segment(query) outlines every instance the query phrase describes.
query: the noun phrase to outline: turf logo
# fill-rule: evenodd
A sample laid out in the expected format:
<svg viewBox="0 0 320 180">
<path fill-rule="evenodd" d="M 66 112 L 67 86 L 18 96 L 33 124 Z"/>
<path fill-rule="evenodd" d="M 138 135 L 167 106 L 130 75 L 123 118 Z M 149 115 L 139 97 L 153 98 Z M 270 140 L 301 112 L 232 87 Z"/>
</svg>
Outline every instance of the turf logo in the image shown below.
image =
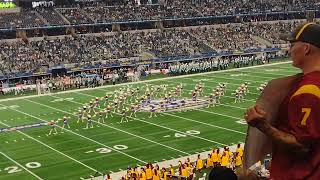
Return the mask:
<svg viewBox="0 0 320 180">
<path fill-rule="evenodd" d="M 17 105 L 12 105 L 10 106 L 0 107 L 0 110 L 15 109 L 20 107 Z"/>
<path fill-rule="evenodd" d="M 280 70 L 278 69 L 267 69 L 264 71 L 271 72 L 276 72 Z"/>
<path fill-rule="evenodd" d="M 57 102 L 70 101 L 74 100 L 74 98 L 58 98 L 60 99 L 56 99 L 50 102 Z"/>
<path fill-rule="evenodd" d="M 195 100 L 191 99 L 187 99 L 181 100 L 183 99 L 177 99 L 173 100 L 168 103 L 164 103 L 164 101 L 158 100 L 151 100 L 148 104 L 142 105 L 140 111 L 145 112 L 159 112 L 157 113 L 165 112 L 169 112 L 186 110 L 190 109 L 207 107 L 208 105 L 208 100 L 204 98 Z"/>
<path fill-rule="evenodd" d="M 246 74 L 242 73 L 238 74 L 232 74 L 229 76 L 233 77 L 246 76 Z"/>
</svg>

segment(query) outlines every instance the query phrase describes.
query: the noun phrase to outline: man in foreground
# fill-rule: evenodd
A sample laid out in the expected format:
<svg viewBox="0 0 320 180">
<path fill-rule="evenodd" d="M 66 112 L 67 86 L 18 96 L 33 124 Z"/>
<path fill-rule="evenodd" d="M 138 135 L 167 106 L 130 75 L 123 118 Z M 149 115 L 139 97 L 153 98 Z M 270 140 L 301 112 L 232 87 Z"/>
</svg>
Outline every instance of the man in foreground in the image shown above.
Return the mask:
<svg viewBox="0 0 320 180">
<path fill-rule="evenodd" d="M 304 74 L 298 78 L 296 85 L 292 86 L 283 100 L 278 111 L 277 120 L 273 123 L 266 121 L 268 114 L 262 108 L 257 105 L 248 109 L 244 116 L 249 125 L 258 129 L 268 137 L 272 142 L 272 160 L 270 172 L 270 178 L 276 180 L 281 179 L 304 179 L 313 180 L 320 179 L 320 87 L 320 26 L 313 23 L 307 23 L 299 27 L 292 34 L 285 37 L 291 44 L 290 53 L 293 62 L 293 66 L 300 68 Z"/>
</svg>

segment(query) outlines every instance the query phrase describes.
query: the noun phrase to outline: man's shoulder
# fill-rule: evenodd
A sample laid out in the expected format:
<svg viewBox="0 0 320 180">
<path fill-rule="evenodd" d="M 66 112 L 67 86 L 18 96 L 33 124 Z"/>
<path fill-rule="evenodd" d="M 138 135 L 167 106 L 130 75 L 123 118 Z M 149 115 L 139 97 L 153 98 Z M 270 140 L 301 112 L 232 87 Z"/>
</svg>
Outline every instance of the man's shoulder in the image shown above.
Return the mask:
<svg viewBox="0 0 320 180">
<path fill-rule="evenodd" d="M 293 97 L 298 97 L 306 95 L 310 95 L 319 99 L 320 99 L 320 81 L 314 81 L 316 82 L 308 81 L 303 81 L 305 82 L 301 82 L 297 88 L 296 89 L 296 90 L 292 95 L 290 99 L 295 98 Z"/>
</svg>

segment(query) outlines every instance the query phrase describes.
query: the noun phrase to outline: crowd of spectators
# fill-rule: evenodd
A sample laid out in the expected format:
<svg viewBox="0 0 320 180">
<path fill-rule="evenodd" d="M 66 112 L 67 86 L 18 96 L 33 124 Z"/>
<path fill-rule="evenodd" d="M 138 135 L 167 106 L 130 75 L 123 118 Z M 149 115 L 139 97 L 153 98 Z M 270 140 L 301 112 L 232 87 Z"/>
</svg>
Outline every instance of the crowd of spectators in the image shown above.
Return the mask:
<svg viewBox="0 0 320 180">
<path fill-rule="evenodd" d="M 0 14 L 0 29 L 6 29 L 14 27 L 19 28 L 28 28 L 44 26 L 45 24 L 36 14 L 34 11 L 23 11 L 19 13 L 12 13 Z"/>
<path fill-rule="evenodd" d="M 86 12 L 79 8 L 66 8 L 62 9 L 55 9 L 58 11 L 72 24 L 90 24 L 94 23 L 92 19 L 86 14 Z"/>
<path fill-rule="evenodd" d="M 232 24 L 228 25 L 204 26 L 196 28 L 134 31 L 128 31 L 116 33 L 107 33 L 71 36 L 67 36 L 56 38 L 44 38 L 41 40 L 30 40 L 30 42 L 17 41 L 11 42 L 0 42 L 0 75 L 7 75 L 21 73 L 41 72 L 40 68 L 44 66 L 52 67 L 64 65 L 71 65 L 70 68 L 93 66 L 102 64 L 107 65 L 131 63 L 130 58 L 139 58 L 143 54 L 148 53 L 157 58 L 187 57 L 219 52 L 242 52 L 248 49 L 258 49 L 264 46 L 253 38 L 253 36 L 259 36 L 273 44 L 286 43 L 279 40 L 279 34 L 286 32 L 294 27 L 299 23 L 296 21 L 287 21 L 289 22 Z"/>
<path fill-rule="evenodd" d="M 280 39 L 280 35 L 283 34 L 290 32 L 294 32 L 292 31 L 300 24 L 306 21 L 302 20 L 300 21 L 289 21 L 285 22 L 281 21 L 274 23 L 263 22 L 259 22 L 254 24 L 253 23 L 248 25 L 248 31 L 254 35 L 259 36 L 272 43 L 273 44 L 282 44 L 286 43 L 286 42 Z"/>
<path fill-rule="evenodd" d="M 63 20 L 63 19 L 54 9 L 48 8 L 39 8 L 41 9 L 37 9 L 37 12 L 46 20 L 49 25 L 53 26 L 60 25 L 64 25 L 68 24 L 67 22 Z"/>
<path fill-rule="evenodd" d="M 143 52 L 151 53 L 158 57 L 169 56 L 180 56 L 198 54 L 204 53 L 205 50 L 201 48 L 199 41 L 194 41 L 188 32 L 180 30 L 166 30 L 151 32 L 144 31 L 136 32 L 125 32 L 114 34 L 104 35 L 106 34 L 94 35 L 82 35 L 74 37 L 68 36 L 52 39 L 45 38 L 39 41 L 31 41 L 28 43 L 21 41 L 10 43 L 4 42 L 0 43 L 0 73 L 7 74 L 22 72 L 32 72 L 44 65 L 51 67 L 67 64 L 77 64 L 77 66 L 83 66 L 89 63 L 108 60 L 108 63 L 118 60 L 122 58 L 138 57 Z"/>
<path fill-rule="evenodd" d="M 238 0 L 209 0 L 205 1 L 200 1 L 200 3 L 195 3 L 196 9 L 206 16 L 212 16 L 242 14 L 258 13 L 265 12 L 277 12 L 290 11 L 309 10 L 317 8 L 315 0 L 293 0 L 295 1 L 288 0 L 284 1 L 270 0 L 259 0 L 261 1 L 251 0 L 244 1 Z"/>
<path fill-rule="evenodd" d="M 236 25 L 225 25 L 206 27 L 200 27 L 196 29 L 192 29 L 191 31 L 196 37 L 200 39 L 208 45 L 221 52 L 231 51 L 235 50 L 239 51 L 243 51 L 247 49 L 256 49 L 262 46 L 262 44 L 260 44 L 256 41 L 252 39 L 252 35 L 248 31 L 247 24 L 238 24 Z"/>
<path fill-rule="evenodd" d="M 261 161 L 256 164 L 254 169 L 249 173 L 245 175 L 242 172 L 242 167 L 243 155 L 244 151 L 240 144 L 236 148 L 232 149 L 228 147 L 218 149 L 214 149 L 208 154 L 203 153 L 201 154 L 181 158 L 175 162 L 171 164 L 167 163 L 158 163 L 154 164 L 148 163 L 146 165 L 139 167 L 128 167 L 126 171 L 127 172 L 123 172 L 124 177 L 119 175 L 123 173 L 113 174 L 103 174 L 103 179 L 119 179 L 123 180 L 127 179 L 131 180 L 140 179 L 151 179 L 155 180 L 164 179 L 180 179 L 184 180 L 195 179 L 224 180 L 233 180 L 240 179 L 238 180 L 247 179 L 245 180 L 252 179 L 252 180 L 259 179 L 268 179 L 270 175 L 269 176 L 270 157 L 267 157 L 262 163 Z M 93 176 L 101 176 L 101 174 L 97 173 Z"/>
<path fill-rule="evenodd" d="M 20 13 L 14 13 L 4 14 L 0 16 L 0 28 L 21 27 L 32 27 L 43 26 L 46 22 L 50 25 L 65 25 L 66 23 L 58 13 L 60 13 L 72 24 L 110 23 L 113 22 L 129 21 L 150 20 L 181 18 L 201 17 L 206 16 L 215 16 L 232 15 L 258 13 L 296 11 L 302 11 L 314 9 L 319 9 L 319 5 L 316 2 L 316 0 L 293 0 L 282 1 L 270 0 L 272 1 L 263 0 L 259 1 L 251 0 L 244 1 L 240 0 L 216 0 L 218 1 L 208 0 L 194 1 L 188 0 L 175 0 L 171 1 L 164 1 L 154 4 L 147 3 L 143 4 L 136 1 L 127 1 L 127 3 L 119 3 L 110 5 L 105 3 L 89 4 L 86 6 L 74 5 L 70 7 L 65 7 L 40 9 L 33 9 L 41 15 L 37 16 L 34 11 L 24 10 Z M 43 16 L 44 20 L 40 20 Z"/>
</svg>

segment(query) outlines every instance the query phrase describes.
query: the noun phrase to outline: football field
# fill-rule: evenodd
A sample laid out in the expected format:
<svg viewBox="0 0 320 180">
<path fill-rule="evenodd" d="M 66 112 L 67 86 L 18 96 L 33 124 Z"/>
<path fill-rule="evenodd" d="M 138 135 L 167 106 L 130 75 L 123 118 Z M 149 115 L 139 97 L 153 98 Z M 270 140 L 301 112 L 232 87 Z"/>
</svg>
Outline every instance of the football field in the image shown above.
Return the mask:
<svg viewBox="0 0 320 180">
<path fill-rule="evenodd" d="M 97 172 L 104 173 L 117 172 L 125 169 L 129 166 L 135 166 L 164 161 L 211 150 L 212 148 L 233 145 L 245 140 L 247 126 L 243 120 L 243 114 L 246 108 L 253 105 L 260 93 L 257 89 L 260 85 L 274 78 L 290 75 L 300 72 L 299 70 L 291 67 L 291 61 L 283 63 L 213 72 L 147 81 L 136 83 L 131 83 L 131 87 L 139 87 L 143 90 L 146 84 L 153 85 L 168 84 L 169 89 L 173 89 L 178 85 L 183 84 L 183 97 L 190 98 L 195 85 L 200 82 L 204 83 L 204 96 L 208 96 L 219 83 L 227 82 L 227 92 L 220 100 L 221 104 L 208 108 L 203 107 L 183 112 L 176 111 L 160 113 L 157 117 L 149 118 L 149 112 L 138 112 L 136 118 L 129 118 L 129 122 L 120 123 L 121 115 L 117 112 L 107 119 L 105 123 L 98 123 L 94 117 L 94 128 L 85 129 L 86 123 L 76 123 L 77 118 L 76 113 L 78 109 L 96 97 L 104 97 L 106 93 L 111 94 L 121 87 L 126 87 L 126 84 L 65 92 L 46 95 L 0 100 L 0 128 L 20 127 L 24 125 L 30 125 L 30 127 L 25 127 L 20 131 L 0 132 L 0 180 L 31 179 L 74 179 L 87 178 Z M 62 123 L 58 123 L 58 134 L 48 135 L 50 128 L 46 123 L 64 116 L 71 117 L 70 123 L 71 129 L 61 130 Z M 246 94 L 243 102 L 234 104 L 234 98 L 233 91 L 246 81 L 250 83 L 249 88 L 250 92 Z"/>
</svg>

